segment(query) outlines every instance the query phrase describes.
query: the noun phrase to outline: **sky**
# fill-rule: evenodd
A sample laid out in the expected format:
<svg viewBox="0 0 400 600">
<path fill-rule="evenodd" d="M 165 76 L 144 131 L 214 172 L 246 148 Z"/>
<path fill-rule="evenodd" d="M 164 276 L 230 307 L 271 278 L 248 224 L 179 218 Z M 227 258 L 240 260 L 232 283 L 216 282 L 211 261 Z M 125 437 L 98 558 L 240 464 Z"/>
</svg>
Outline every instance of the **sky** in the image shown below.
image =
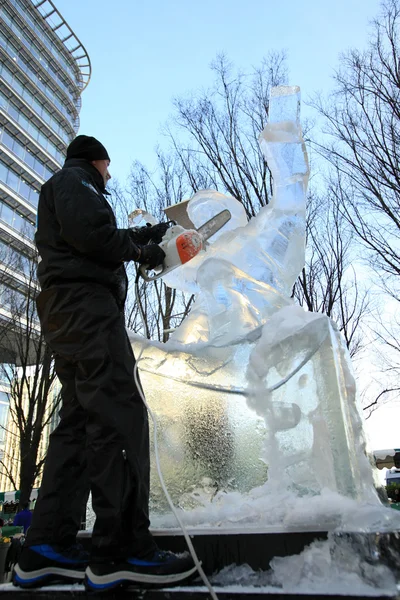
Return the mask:
<svg viewBox="0 0 400 600">
<path fill-rule="evenodd" d="M 122 182 L 127 178 L 133 160 L 138 160 L 150 167 L 155 164 L 155 146 L 164 142 L 159 130 L 171 114 L 173 98 L 211 85 L 213 80 L 210 64 L 221 51 L 239 68 L 246 72 L 258 66 L 269 51 L 285 50 L 287 54 L 290 83 L 301 87 L 304 100 L 317 91 L 328 92 L 332 85 L 331 76 L 338 63 L 338 54 L 352 47 L 364 48 L 368 35 L 368 24 L 379 12 L 379 0 L 337 0 L 333 3 L 325 0 L 280 1 L 262 0 L 203 0 L 199 2 L 179 0 L 54 0 L 56 6 L 87 50 L 92 64 L 91 81 L 82 96 L 81 133 L 98 137 L 108 149 L 112 163 L 111 173 Z"/>
<path fill-rule="evenodd" d="M 333 86 L 332 76 L 338 65 L 339 55 L 351 48 L 365 49 L 369 34 L 369 24 L 380 12 L 379 0 L 337 0 L 331 3 L 324 0 L 281 1 L 261 0 L 204 0 L 197 2 L 174 0 L 54 0 L 56 6 L 85 47 L 91 60 L 92 68 L 91 80 L 82 97 L 81 124 L 79 133 L 96 136 L 105 145 L 111 158 L 110 173 L 123 184 L 128 176 L 132 162 L 138 160 L 150 168 L 155 166 L 155 146 L 166 144 L 160 129 L 171 115 L 173 99 L 212 85 L 213 79 L 210 64 L 219 53 L 224 53 L 235 66 L 246 72 L 260 65 L 263 57 L 271 51 L 286 51 L 290 85 L 300 85 L 305 103 L 316 91 L 328 96 Z M 365 425 L 374 449 L 400 446 L 398 427 L 400 420 L 400 404 L 384 406 L 375 412 Z"/>
</svg>

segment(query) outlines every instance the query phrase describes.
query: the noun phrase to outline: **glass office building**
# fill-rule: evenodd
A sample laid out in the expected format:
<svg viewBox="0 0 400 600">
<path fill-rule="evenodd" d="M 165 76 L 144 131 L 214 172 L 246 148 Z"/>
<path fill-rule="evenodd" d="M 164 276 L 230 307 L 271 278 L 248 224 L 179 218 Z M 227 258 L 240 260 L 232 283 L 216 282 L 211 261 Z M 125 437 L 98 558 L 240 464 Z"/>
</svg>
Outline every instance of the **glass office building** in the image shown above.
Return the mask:
<svg viewBox="0 0 400 600">
<path fill-rule="evenodd" d="M 89 82 L 91 71 L 90 61 L 85 49 L 51 0 L 6 0 L 0 3 L 0 337 L 2 328 L 7 321 L 13 297 L 23 297 L 27 291 L 29 262 L 27 258 L 34 247 L 35 224 L 40 186 L 63 165 L 66 147 L 78 132 L 82 92 Z M 0 419 L 4 420 L 4 396 L 3 392 L 0 409 Z M 0 362 L 6 360 L 2 355 Z M 2 440 L 0 435 L 0 454 Z"/>
</svg>

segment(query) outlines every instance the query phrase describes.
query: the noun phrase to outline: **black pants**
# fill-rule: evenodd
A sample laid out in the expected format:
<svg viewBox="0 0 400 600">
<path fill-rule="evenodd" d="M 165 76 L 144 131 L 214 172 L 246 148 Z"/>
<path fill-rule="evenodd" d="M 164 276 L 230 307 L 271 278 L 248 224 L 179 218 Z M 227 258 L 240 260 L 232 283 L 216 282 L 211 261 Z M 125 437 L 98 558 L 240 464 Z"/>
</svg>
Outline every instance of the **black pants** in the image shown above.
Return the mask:
<svg viewBox="0 0 400 600">
<path fill-rule="evenodd" d="M 111 292 L 99 285 L 60 286 L 40 292 L 37 302 L 38 312 L 45 338 L 54 353 L 56 372 L 62 386 L 61 422 L 51 435 L 42 481 L 26 543 L 30 545 L 46 543 L 66 546 L 75 542 L 84 504 L 90 487 L 94 512 L 96 516 L 92 540 L 92 554 L 94 559 L 107 559 L 130 555 L 144 556 L 156 547 L 149 530 L 148 508 L 149 496 L 149 438 L 147 412 L 138 393 L 133 379 L 134 357 L 125 329 L 124 316 Z"/>
</svg>

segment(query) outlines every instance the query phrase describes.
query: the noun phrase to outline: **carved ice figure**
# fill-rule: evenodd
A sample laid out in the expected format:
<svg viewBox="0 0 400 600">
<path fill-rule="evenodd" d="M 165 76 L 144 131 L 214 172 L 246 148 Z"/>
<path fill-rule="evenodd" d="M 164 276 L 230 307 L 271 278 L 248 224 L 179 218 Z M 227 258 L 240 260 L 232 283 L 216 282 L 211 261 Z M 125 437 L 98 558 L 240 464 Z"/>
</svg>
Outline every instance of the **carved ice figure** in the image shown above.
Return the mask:
<svg viewBox="0 0 400 600">
<path fill-rule="evenodd" d="M 194 526 L 211 520 L 211 504 L 225 504 L 224 518 L 230 527 L 234 521 L 268 523 L 269 514 L 260 500 L 286 489 L 295 495 L 317 495 L 327 489 L 357 500 L 380 504 L 373 485 L 372 469 L 366 456 L 362 423 L 348 352 L 334 323 L 325 315 L 305 312 L 290 299 L 292 287 L 304 264 L 305 203 L 309 169 L 299 118 L 300 95 L 298 87 L 277 87 L 271 93 L 269 122 L 260 137 L 261 148 L 272 172 L 274 185 L 272 202 L 248 222 L 241 202 L 212 190 L 199 191 L 188 204 L 188 216 L 197 227 L 225 207 L 234 215 L 226 227 L 210 240 L 210 246 L 193 260 L 169 274 L 164 280 L 171 286 L 197 295 L 190 314 L 166 344 L 152 343 L 132 335 L 134 350 L 140 357 L 141 376 L 150 405 L 156 414 L 160 429 L 161 462 L 167 485 L 175 502 L 187 510 L 205 505 L 206 511 L 189 519 Z M 167 509 L 154 471 L 152 477 L 152 518 Z"/>
</svg>

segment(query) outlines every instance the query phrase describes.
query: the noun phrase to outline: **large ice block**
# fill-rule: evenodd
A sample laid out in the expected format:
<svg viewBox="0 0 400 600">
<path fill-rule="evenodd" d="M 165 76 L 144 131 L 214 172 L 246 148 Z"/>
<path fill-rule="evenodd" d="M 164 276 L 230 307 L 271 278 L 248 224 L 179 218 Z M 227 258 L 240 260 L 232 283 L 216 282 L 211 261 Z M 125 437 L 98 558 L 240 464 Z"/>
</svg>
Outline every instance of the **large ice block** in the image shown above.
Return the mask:
<svg viewBox="0 0 400 600">
<path fill-rule="evenodd" d="M 274 185 L 272 202 L 248 222 L 239 201 L 212 190 L 200 190 L 188 204 L 188 216 L 198 226 L 223 208 L 229 208 L 233 216 L 229 223 L 196 258 L 165 277 L 167 284 L 197 295 L 190 314 L 165 345 L 131 335 L 133 347 L 138 358 L 145 394 L 158 422 L 161 466 L 173 501 L 183 512 L 183 520 L 196 527 L 253 525 L 280 528 L 307 527 L 327 529 L 347 520 L 357 508 L 358 514 L 369 515 L 359 526 L 365 528 L 367 520 L 373 528 L 391 523 L 395 516 L 382 508 L 374 486 L 372 468 L 366 454 L 362 421 L 349 355 L 335 324 L 325 315 L 305 312 L 290 299 L 292 287 L 304 264 L 306 194 L 309 170 L 299 117 L 300 93 L 298 87 L 279 87 L 272 90 L 268 125 L 260 136 L 260 145 L 272 173 Z M 167 527 L 176 525 L 152 468 L 151 507 L 153 526 Z M 370 507 L 364 512 L 359 510 L 360 503 Z"/>
</svg>

